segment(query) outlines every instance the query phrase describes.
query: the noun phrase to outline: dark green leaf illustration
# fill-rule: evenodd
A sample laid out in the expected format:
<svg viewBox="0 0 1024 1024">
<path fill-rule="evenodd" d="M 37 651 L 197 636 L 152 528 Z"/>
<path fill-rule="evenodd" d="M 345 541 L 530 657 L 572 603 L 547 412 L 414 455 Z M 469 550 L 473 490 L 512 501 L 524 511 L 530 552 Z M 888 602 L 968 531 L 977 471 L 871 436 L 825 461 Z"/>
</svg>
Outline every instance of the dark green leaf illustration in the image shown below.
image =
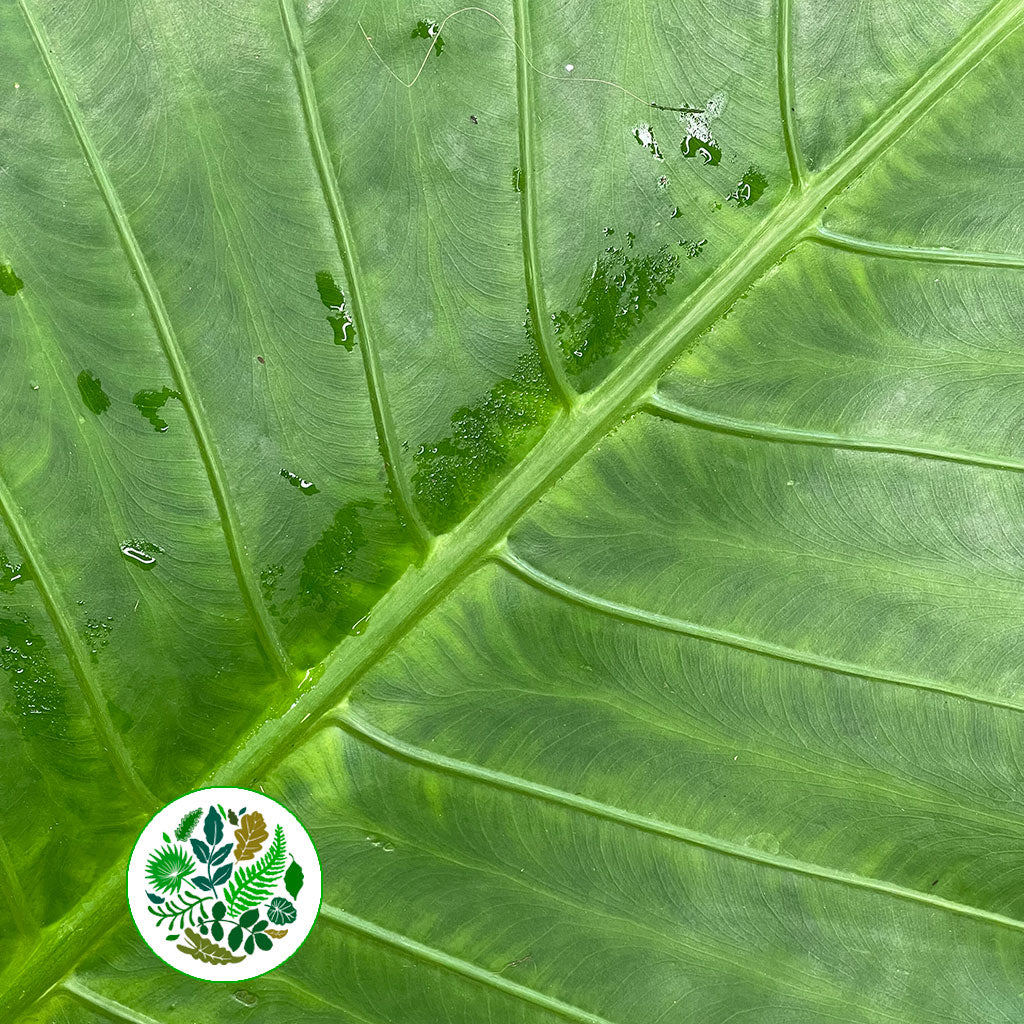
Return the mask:
<svg viewBox="0 0 1024 1024">
<path fill-rule="evenodd" d="M 212 866 L 216 866 L 225 860 L 231 851 L 234 843 L 229 842 L 221 846 L 211 857 L 209 862 Z"/>
<path fill-rule="evenodd" d="M 223 939 L 224 931 L 222 923 L 219 921 L 215 921 L 210 924 L 210 933 L 212 938 L 217 941 L 221 941 Z"/>
<path fill-rule="evenodd" d="M 231 875 L 234 868 L 234 863 L 227 863 L 220 867 L 212 876 L 212 885 L 219 886 L 226 882 Z"/>
<path fill-rule="evenodd" d="M 226 906 L 222 901 L 218 901 L 212 905 L 211 911 L 213 918 L 219 920 L 225 917 L 226 913 Z"/>
<path fill-rule="evenodd" d="M 250 930 L 255 933 L 261 931 L 266 930 L 268 925 L 268 921 L 264 919 L 260 919 L 252 925 Z"/>
<path fill-rule="evenodd" d="M 273 944 L 271 939 L 266 933 L 254 933 L 253 938 L 256 946 L 257 946 L 262 950 L 267 951 L 271 949 Z"/>
<path fill-rule="evenodd" d="M 238 825 L 238 818 L 236 814 L 233 810 L 229 809 L 228 812 L 228 820 L 231 825 Z"/>
<path fill-rule="evenodd" d="M 279 824 L 275 829 L 275 836 L 271 845 L 261 858 L 250 865 L 239 868 L 225 890 L 224 897 L 228 907 L 229 916 L 234 916 L 241 911 L 257 907 L 269 897 L 284 872 L 286 855 L 284 831 Z"/>
<path fill-rule="evenodd" d="M 236 956 L 231 952 L 216 945 L 211 939 L 207 939 L 190 928 L 185 928 L 185 934 L 192 945 L 178 945 L 177 948 L 195 959 L 212 964 L 223 964 L 240 962 L 245 958 Z"/>
<path fill-rule="evenodd" d="M 199 821 L 202 814 L 201 808 L 197 808 L 192 811 L 185 814 L 175 830 L 175 836 L 178 840 L 183 841 L 187 840 L 191 835 Z"/>
<path fill-rule="evenodd" d="M 195 875 L 189 880 L 192 885 L 201 890 L 209 892 L 213 890 L 213 884 L 211 880 L 204 876 L 200 875 Z"/>
<path fill-rule="evenodd" d="M 280 897 L 276 897 L 270 902 L 267 912 L 267 916 L 274 924 L 281 925 L 289 924 L 295 921 L 296 917 L 296 910 L 294 906 L 290 901 Z"/>
<path fill-rule="evenodd" d="M 242 942 L 244 934 L 242 929 L 240 926 L 236 925 L 231 931 L 228 936 L 228 943 L 231 950 L 234 951 L 238 949 Z"/>
<path fill-rule="evenodd" d="M 211 849 L 219 844 L 223 837 L 223 819 L 216 809 L 211 806 L 204 821 L 204 831 L 207 842 Z"/>
<path fill-rule="evenodd" d="M 146 877 L 152 887 L 161 893 L 178 893 L 186 876 L 196 868 L 195 861 L 178 845 L 167 845 L 150 855 L 146 865 Z"/>
<path fill-rule="evenodd" d="M 152 903 L 157 904 L 161 904 L 165 902 L 164 898 L 148 891 L 146 894 L 148 898 Z"/>
<path fill-rule="evenodd" d="M 197 859 L 201 863 L 208 863 L 210 859 L 210 847 L 205 843 L 193 837 L 190 841 L 193 851 Z"/>
<path fill-rule="evenodd" d="M 292 862 L 285 873 L 284 880 L 285 889 L 294 900 L 297 897 L 304 883 L 304 877 L 302 869 L 298 862 L 293 858 Z"/>
<path fill-rule="evenodd" d="M 251 954 L 254 952 L 255 944 L 253 935 L 249 935 L 245 940 L 244 947 L 243 947 L 246 954 Z"/>
<path fill-rule="evenodd" d="M 239 918 L 239 924 L 244 928 L 250 928 L 256 921 L 258 919 L 259 913 L 258 909 L 251 909 L 242 914 Z"/>
</svg>

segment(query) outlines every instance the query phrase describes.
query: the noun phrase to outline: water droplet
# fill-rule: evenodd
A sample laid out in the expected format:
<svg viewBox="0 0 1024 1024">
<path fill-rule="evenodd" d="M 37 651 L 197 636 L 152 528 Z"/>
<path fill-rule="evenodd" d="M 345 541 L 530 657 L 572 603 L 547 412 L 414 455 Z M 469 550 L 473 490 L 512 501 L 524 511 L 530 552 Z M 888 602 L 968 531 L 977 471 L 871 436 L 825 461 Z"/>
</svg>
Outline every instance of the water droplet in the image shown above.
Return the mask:
<svg viewBox="0 0 1024 1024">
<path fill-rule="evenodd" d="M 249 990 L 242 989 L 234 991 L 232 995 L 235 1000 L 245 1006 L 250 1007 L 255 1007 L 259 1001 L 257 995 Z"/>
<path fill-rule="evenodd" d="M 11 264 L 0 264 L 0 291 L 9 296 L 13 296 L 23 288 L 23 282 L 13 270 Z"/>
<path fill-rule="evenodd" d="M 664 160 L 657 141 L 654 135 L 653 129 L 647 122 L 633 127 L 632 134 L 635 139 L 644 149 L 649 150 L 657 160 Z"/>
<path fill-rule="evenodd" d="M 319 493 L 319 491 L 313 483 L 286 469 L 282 468 L 280 472 L 280 476 L 288 481 L 291 485 L 297 488 L 303 493 L 311 495 Z"/>
<path fill-rule="evenodd" d="M 565 66 L 565 70 L 570 73 L 574 71 L 574 65 L 572 64 L 566 64 Z"/>
<path fill-rule="evenodd" d="M 365 615 L 361 618 L 350 627 L 350 633 L 357 636 L 363 634 L 369 622 L 369 615 Z"/>
<path fill-rule="evenodd" d="M 84 370 L 77 376 L 77 384 L 83 401 L 87 409 L 98 416 L 107 410 L 111 403 L 109 398 L 103 390 L 100 380 L 93 376 L 89 370 Z"/>
<path fill-rule="evenodd" d="M 146 570 L 150 570 L 156 562 L 156 555 L 162 553 L 163 549 L 156 545 L 146 542 L 137 541 L 132 543 L 123 545 L 120 549 L 123 555 L 130 560 L 138 564 Z"/>
</svg>

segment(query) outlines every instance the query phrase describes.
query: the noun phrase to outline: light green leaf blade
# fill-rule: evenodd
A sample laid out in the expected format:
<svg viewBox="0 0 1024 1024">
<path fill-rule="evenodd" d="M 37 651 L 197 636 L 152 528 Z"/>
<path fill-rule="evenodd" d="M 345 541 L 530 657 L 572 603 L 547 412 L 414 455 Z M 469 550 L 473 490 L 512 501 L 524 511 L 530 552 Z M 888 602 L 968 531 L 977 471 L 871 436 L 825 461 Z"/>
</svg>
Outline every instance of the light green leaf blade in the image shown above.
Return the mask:
<svg viewBox="0 0 1024 1024">
<path fill-rule="evenodd" d="M 5 800 L 0 805 L 0 1016 L 19 1021 L 279 1020 L 444 1022 L 1011 1021 L 1020 1017 L 1022 932 L 1019 812 L 1021 492 L 1019 327 L 1024 265 L 1014 127 L 1020 89 L 1022 3 L 875 4 L 848 18 L 809 0 L 733 4 L 726 17 L 696 4 L 511 4 L 462 12 L 442 24 L 443 48 L 415 34 L 422 9 L 324 2 L 101 4 L 83 12 L 18 0 L 0 12 L 0 40 L 13 78 L 0 114 L 0 357 L 8 399 L 0 409 L 0 722 Z M 155 804 L 205 784 L 259 784 L 307 824 L 323 862 L 324 902 L 318 926 L 291 961 L 229 994 L 168 972 L 124 918 L 123 875 L 130 842 Z M 703 107 L 703 123 L 650 105 Z M 695 132 L 711 159 L 682 152 Z"/>
</svg>

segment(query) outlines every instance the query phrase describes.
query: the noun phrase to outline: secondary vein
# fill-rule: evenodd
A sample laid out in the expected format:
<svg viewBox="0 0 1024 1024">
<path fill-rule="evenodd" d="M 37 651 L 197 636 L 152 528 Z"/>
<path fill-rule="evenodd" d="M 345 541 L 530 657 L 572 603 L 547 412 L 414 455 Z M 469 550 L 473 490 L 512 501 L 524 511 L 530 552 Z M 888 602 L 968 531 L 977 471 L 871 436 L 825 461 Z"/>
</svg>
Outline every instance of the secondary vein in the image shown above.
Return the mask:
<svg viewBox="0 0 1024 1024">
<path fill-rule="evenodd" d="M 845 449 L 907 456 L 948 462 L 1010 472 L 1024 472 L 1024 460 L 1007 459 L 937 448 L 909 445 L 894 441 L 856 437 L 763 423 L 726 416 L 691 407 L 666 398 L 657 392 L 646 402 L 646 409 L 658 417 L 705 430 L 749 439 L 778 442 L 836 449 Z"/>
<path fill-rule="evenodd" d="M 145 302 L 194 435 L 220 519 L 233 570 L 260 643 L 277 674 L 284 678 L 290 677 L 289 661 L 259 593 L 253 571 L 245 556 L 240 527 L 219 460 L 209 434 L 201 404 L 195 392 L 161 295 L 112 183 L 86 130 L 73 99 L 52 57 L 43 32 L 23 0 L 17 0 L 52 84 L 111 218 Z"/>
<path fill-rule="evenodd" d="M 357 342 L 362 358 L 379 447 L 390 487 L 401 517 L 411 528 L 422 551 L 428 551 L 433 537 L 417 508 L 401 458 L 396 429 L 374 338 L 365 303 L 348 219 L 332 166 L 320 115 L 318 103 L 291 0 L 279 0 L 282 21 L 292 60 L 292 68 L 301 104 L 307 137 L 349 287 L 352 315 L 357 331 Z"/>
<path fill-rule="evenodd" d="M 792 0 L 777 0 L 776 24 L 777 76 L 781 123 L 792 182 L 798 188 L 802 187 L 806 176 L 805 164 L 797 139 L 795 105 L 791 55 L 791 10 Z"/>
<path fill-rule="evenodd" d="M 607 1019 L 518 983 L 493 972 L 348 913 L 325 902 L 321 908 L 321 916 L 334 925 L 375 940 L 396 950 L 406 956 L 421 960 L 539 1007 L 577 1024 L 612 1024 Z"/>
<path fill-rule="evenodd" d="M 70 665 L 108 760 L 120 780 L 145 809 L 151 809 L 159 803 L 137 771 L 122 738 L 114 726 L 107 710 L 105 698 L 99 686 L 87 669 L 79 639 L 59 596 L 60 591 L 5 480 L 0 476 L 0 513 L 21 551 L 24 562 L 32 577 Z"/>
<path fill-rule="evenodd" d="M 337 725 L 361 740 L 394 757 L 431 770 L 457 776 L 534 799 L 561 806 L 638 831 L 682 842 L 704 850 L 770 868 L 903 900 L 996 926 L 1024 932 L 1024 921 L 939 897 L 882 880 L 830 868 L 795 858 L 772 854 L 655 818 L 633 812 L 513 775 L 449 757 L 405 742 L 379 729 L 349 710 L 334 715 Z"/>
<path fill-rule="evenodd" d="M 526 0 L 514 0 L 518 141 L 520 163 L 519 174 L 522 249 L 526 290 L 531 316 L 531 321 L 541 362 L 563 405 L 570 409 L 579 395 L 569 382 L 565 368 L 565 360 L 552 332 L 541 280 L 533 139 L 534 108 L 529 64 L 530 30 Z"/>
<path fill-rule="evenodd" d="M 610 600 L 581 590 L 549 575 L 506 548 L 495 556 L 495 560 L 529 584 L 569 603 L 627 622 L 714 643 L 774 659 L 864 680 L 931 692 L 947 698 L 959 699 L 1015 712 L 1024 712 L 1024 704 L 972 693 L 926 678 L 886 672 L 866 666 L 795 649 Z"/>
<path fill-rule="evenodd" d="M 916 262 L 980 266 L 998 268 L 1024 268 L 1024 257 L 1005 253 L 961 251 L 943 247 L 916 247 L 868 240 L 837 232 L 819 226 L 807 236 L 807 240 L 852 253 Z"/>
</svg>

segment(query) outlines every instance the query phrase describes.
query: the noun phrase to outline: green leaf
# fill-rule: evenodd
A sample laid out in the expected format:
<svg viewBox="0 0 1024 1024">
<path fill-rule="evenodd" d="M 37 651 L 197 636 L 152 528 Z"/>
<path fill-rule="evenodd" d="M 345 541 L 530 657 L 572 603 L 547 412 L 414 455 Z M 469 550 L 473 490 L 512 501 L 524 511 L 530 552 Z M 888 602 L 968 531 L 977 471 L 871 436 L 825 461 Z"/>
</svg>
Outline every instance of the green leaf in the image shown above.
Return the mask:
<svg viewBox="0 0 1024 1024">
<path fill-rule="evenodd" d="M 296 899 L 304 884 L 304 877 L 302 869 L 298 862 L 294 858 L 285 873 L 284 881 L 285 888 L 293 900 Z"/>
<path fill-rule="evenodd" d="M 250 864 L 239 867 L 224 891 L 224 898 L 227 905 L 228 916 L 233 917 L 244 911 L 241 920 L 250 924 L 259 914 L 255 908 L 269 897 L 284 872 L 286 852 L 285 835 L 281 825 L 275 827 L 275 837 L 267 851 L 257 860 Z"/>
<path fill-rule="evenodd" d="M 1019 194 L 1024 11 L 1019 0 L 729 3 L 509 0 L 487 12 L 327 0 L 61 4 L 17 0 L 0 6 L 0 766 L 0 1021 L 92 1019 L 222 1021 L 225 993 L 170 974 L 125 919 L 124 871 L 135 837 L 157 808 L 201 786 L 258 786 L 302 819 L 318 846 L 324 902 L 301 951 L 236 999 L 255 1017 L 465 1024 L 684 1022 L 980 1024 L 1021 1019 L 1024 887 L 1018 815 L 1024 480 L 1021 434 L 1024 213 Z M 291 896 L 302 923 L 313 915 L 315 864 L 293 893 L 281 838 L 235 868 L 231 919 Z M 147 909 L 199 954 L 206 908 L 179 894 Z M 174 836 L 185 844 L 201 826 L 187 815 Z M 226 945 L 236 956 L 247 936 L 229 923 Z"/>
</svg>

